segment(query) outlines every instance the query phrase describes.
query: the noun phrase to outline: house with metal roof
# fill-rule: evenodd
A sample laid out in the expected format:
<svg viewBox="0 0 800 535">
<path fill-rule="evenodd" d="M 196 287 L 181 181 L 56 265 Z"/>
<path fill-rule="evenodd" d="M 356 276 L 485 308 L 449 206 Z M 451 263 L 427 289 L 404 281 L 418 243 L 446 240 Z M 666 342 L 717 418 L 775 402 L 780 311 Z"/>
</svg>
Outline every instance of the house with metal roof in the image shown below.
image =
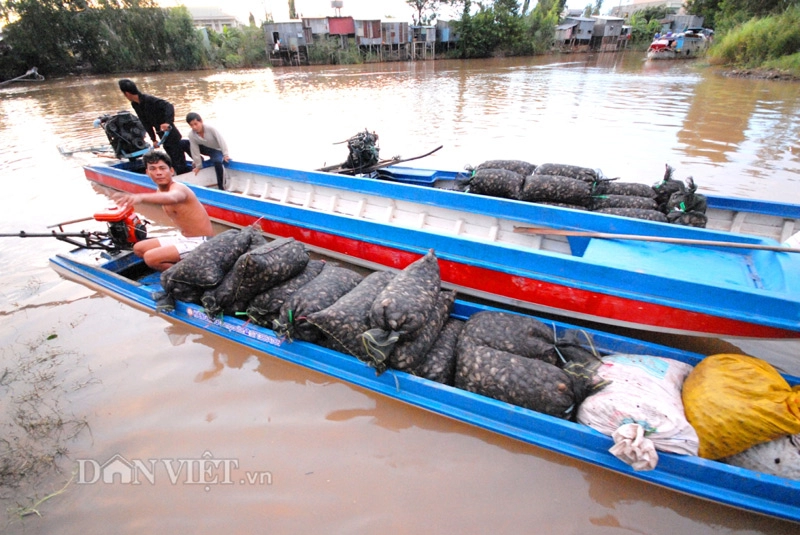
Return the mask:
<svg viewBox="0 0 800 535">
<path fill-rule="evenodd" d="M 187 7 L 188 10 L 193 20 L 195 27 L 212 29 L 216 32 L 222 32 L 224 28 L 228 27 L 235 28 L 240 26 L 238 20 L 232 15 L 227 14 L 221 9 L 217 7 Z"/>
</svg>

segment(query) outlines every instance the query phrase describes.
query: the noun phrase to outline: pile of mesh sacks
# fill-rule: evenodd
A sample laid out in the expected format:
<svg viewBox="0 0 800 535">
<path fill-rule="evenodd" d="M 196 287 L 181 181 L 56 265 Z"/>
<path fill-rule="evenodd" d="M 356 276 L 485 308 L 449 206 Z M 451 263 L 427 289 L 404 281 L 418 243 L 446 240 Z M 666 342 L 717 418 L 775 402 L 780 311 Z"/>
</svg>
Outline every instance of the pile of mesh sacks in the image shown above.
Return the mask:
<svg viewBox="0 0 800 535">
<path fill-rule="evenodd" d="M 381 271 L 364 274 L 332 262 L 311 259 L 304 245 L 290 238 L 267 241 L 254 227 L 223 232 L 204 243 L 161 275 L 162 285 L 171 298 L 201 305 L 211 317 L 223 314 L 246 318 L 289 339 L 315 343 L 358 358 L 382 373 L 391 368 L 560 418 L 578 421 L 614 438 L 612 453 L 638 470 L 653 469 L 657 463 L 659 450 L 713 459 L 789 478 L 800 479 L 800 386 L 793 389 L 768 363 L 742 355 L 716 355 L 705 358 L 697 367 L 671 359 L 642 355 L 596 355 L 589 335 L 581 330 L 560 331 L 532 317 L 500 311 L 482 311 L 463 321 L 451 315 L 457 293 L 441 287 L 438 259 L 432 250 L 399 272 Z"/>
<path fill-rule="evenodd" d="M 653 186 L 631 182 L 622 182 L 615 178 L 606 178 L 600 170 L 570 165 L 547 163 L 538 165 L 518 160 L 489 160 L 470 170 L 471 177 L 459 185 L 466 191 L 477 194 L 518 200 L 661 222 L 666 222 L 704 228 L 707 222 L 706 211 L 706 198 L 696 192 L 697 188 L 691 176 L 684 181 L 673 179 L 674 169 L 667 164 L 664 176 Z"/>
</svg>

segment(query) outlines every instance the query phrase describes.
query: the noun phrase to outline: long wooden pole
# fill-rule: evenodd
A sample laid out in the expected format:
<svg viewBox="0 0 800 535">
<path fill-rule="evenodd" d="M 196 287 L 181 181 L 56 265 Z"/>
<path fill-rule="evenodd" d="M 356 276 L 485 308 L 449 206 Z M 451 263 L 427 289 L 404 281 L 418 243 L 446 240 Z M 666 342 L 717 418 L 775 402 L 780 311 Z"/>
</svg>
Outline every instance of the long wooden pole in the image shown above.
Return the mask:
<svg viewBox="0 0 800 535">
<path fill-rule="evenodd" d="M 342 174 L 367 173 L 385 167 L 419 159 L 426 157 L 434 153 L 443 148 L 443 145 L 441 145 L 427 153 L 409 158 L 397 158 L 386 160 L 382 160 L 373 165 L 358 169 L 346 168 L 343 167 L 344 163 L 325 167 L 316 170 L 322 172 L 332 172 Z"/>
<path fill-rule="evenodd" d="M 567 236 L 571 236 L 591 238 L 644 241 L 675 244 L 680 245 L 695 245 L 717 247 L 723 247 L 781 252 L 800 253 L 800 249 L 776 245 L 751 244 L 734 242 L 694 239 L 673 238 L 653 236 L 620 234 L 570 230 L 548 228 L 544 227 L 529 227 L 515 226 L 513 232 L 523 234 Z"/>
<path fill-rule="evenodd" d="M 51 225 L 49 225 L 45 228 L 59 228 L 65 225 L 73 224 L 75 223 L 82 222 L 94 219 L 92 216 L 88 216 L 90 217 L 85 217 L 71 220 Z"/>
</svg>

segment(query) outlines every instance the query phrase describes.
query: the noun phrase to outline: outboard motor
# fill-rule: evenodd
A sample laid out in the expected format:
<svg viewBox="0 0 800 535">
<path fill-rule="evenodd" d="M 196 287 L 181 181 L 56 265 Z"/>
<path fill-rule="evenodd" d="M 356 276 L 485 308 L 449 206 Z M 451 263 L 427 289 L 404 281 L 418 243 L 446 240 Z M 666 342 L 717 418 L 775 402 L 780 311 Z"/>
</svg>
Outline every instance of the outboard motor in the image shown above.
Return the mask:
<svg viewBox="0 0 800 535">
<path fill-rule="evenodd" d="M 104 115 L 95 120 L 95 126 L 101 126 L 104 130 L 117 158 L 128 158 L 132 160 L 141 155 L 143 150 L 147 149 L 148 145 L 145 139 L 145 129 L 139 118 L 133 114 L 127 111 L 120 111 L 114 115 Z"/>
<path fill-rule="evenodd" d="M 124 209 L 115 206 L 104 211 L 100 212 L 94 214 L 94 220 L 102 222 L 106 222 L 108 226 L 108 234 L 111 241 L 116 247 L 122 250 L 130 250 L 136 242 L 143 240 L 147 237 L 146 222 L 140 219 L 132 207 Z"/>
<path fill-rule="evenodd" d="M 373 166 L 378 163 L 379 159 L 378 136 L 375 132 L 370 133 L 366 130 L 350 138 L 347 142 L 349 151 L 349 155 L 346 161 L 342 166 L 343 168 L 350 169 L 357 171 Z"/>
</svg>

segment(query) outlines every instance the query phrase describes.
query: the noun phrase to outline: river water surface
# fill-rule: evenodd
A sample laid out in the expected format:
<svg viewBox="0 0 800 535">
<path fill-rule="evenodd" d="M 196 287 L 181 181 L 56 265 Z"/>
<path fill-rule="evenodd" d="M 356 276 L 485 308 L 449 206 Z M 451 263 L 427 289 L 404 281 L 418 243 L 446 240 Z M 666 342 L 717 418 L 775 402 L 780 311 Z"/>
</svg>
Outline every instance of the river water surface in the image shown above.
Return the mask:
<svg viewBox="0 0 800 535">
<path fill-rule="evenodd" d="M 31 451 L 52 440 L 61 472 L 47 471 L 0 494 L 5 516 L 0 531 L 11 533 L 379 533 L 796 534 L 799 526 L 727 508 L 652 486 L 411 407 L 143 312 L 81 285 L 60 279 L 48 266 L 48 257 L 69 247 L 52 239 L 3 238 L 0 244 L 0 421 L 5 447 Z M 629 181 L 655 183 L 669 162 L 680 180 L 692 175 L 701 191 L 800 203 L 800 83 L 725 78 L 692 62 L 644 62 L 639 52 L 625 54 L 470 61 L 443 61 L 356 66 L 130 75 L 142 90 L 171 100 L 180 119 L 193 110 L 224 133 L 234 159 L 311 169 L 344 161 L 347 155 L 343 141 L 365 128 L 380 134 L 381 155 L 411 157 L 445 146 L 419 165 L 457 169 L 493 158 L 583 165 Z M 0 88 L 1 233 L 43 232 L 48 225 L 88 216 L 110 205 L 83 177 L 81 154 L 66 158 L 57 151 L 105 144 L 105 135 L 91 124 L 97 116 L 130 107 L 118 90 L 115 76 L 64 79 Z M 730 349 L 770 360 L 783 369 L 799 375 L 798 342 L 742 342 L 660 336 L 659 342 L 709 353 Z M 153 478 L 104 483 L 92 469 L 104 465 L 148 468 Z M 22 432 L 23 410 L 43 418 L 59 414 L 63 423 L 85 422 L 89 427 L 31 426 Z M 211 460 L 218 467 L 219 481 L 208 486 L 189 470 Z M 157 226 L 167 224 L 156 208 L 141 210 Z M 23 515 L 18 506 L 34 506 L 41 515 Z M 32 392 L 11 379 L 36 386 Z"/>
</svg>

